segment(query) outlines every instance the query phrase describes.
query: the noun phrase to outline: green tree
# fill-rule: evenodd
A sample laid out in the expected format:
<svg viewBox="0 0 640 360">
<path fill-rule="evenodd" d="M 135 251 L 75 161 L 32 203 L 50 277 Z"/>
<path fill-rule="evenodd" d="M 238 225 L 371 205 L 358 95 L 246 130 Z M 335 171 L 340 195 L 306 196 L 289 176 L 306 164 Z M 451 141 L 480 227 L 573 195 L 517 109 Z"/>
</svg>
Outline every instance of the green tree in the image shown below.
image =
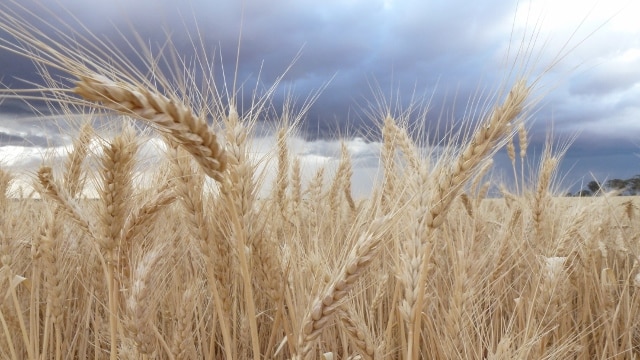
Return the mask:
<svg viewBox="0 0 640 360">
<path fill-rule="evenodd" d="M 624 192 L 628 185 L 628 180 L 616 179 L 612 179 L 607 181 L 605 185 L 608 189 L 613 190 L 620 191 L 621 193 Z"/>
<path fill-rule="evenodd" d="M 640 191 L 640 175 L 636 175 L 630 179 L 627 180 L 627 187 L 631 195 L 637 195 Z"/>
<path fill-rule="evenodd" d="M 596 195 L 600 192 L 602 188 L 600 183 L 594 179 L 587 184 L 587 188 L 588 188 L 592 195 Z"/>
</svg>

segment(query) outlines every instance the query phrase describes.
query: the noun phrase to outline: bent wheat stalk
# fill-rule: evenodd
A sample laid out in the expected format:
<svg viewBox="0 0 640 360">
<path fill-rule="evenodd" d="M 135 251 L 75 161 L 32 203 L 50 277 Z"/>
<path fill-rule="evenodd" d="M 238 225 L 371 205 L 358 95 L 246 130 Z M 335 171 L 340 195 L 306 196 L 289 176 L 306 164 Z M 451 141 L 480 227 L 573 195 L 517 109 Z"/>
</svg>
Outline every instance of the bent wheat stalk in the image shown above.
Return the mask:
<svg viewBox="0 0 640 360">
<path fill-rule="evenodd" d="M 167 134 L 193 156 L 208 176 L 218 181 L 222 179 L 221 174 L 226 168 L 227 162 L 224 148 L 218 143 L 216 135 L 203 119 L 195 115 L 192 110 L 175 100 L 145 88 L 121 82 L 115 82 L 99 74 L 93 74 L 86 76 L 81 76 L 74 91 L 78 95 L 89 101 L 99 102 L 106 107 L 127 115 L 133 115 L 148 122 L 158 130 Z"/>
</svg>

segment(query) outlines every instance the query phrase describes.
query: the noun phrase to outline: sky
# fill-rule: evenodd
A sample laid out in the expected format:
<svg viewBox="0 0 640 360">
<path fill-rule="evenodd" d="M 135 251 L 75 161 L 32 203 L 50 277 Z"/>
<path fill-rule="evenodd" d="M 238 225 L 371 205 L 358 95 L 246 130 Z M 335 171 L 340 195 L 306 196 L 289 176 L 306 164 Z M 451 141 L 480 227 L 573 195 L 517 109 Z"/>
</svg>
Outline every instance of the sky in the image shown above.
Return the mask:
<svg viewBox="0 0 640 360">
<path fill-rule="evenodd" d="M 74 0 L 28 0 L 19 2 L 28 9 L 48 19 L 54 15 L 68 23 L 82 23 L 73 26 L 78 33 L 90 31 L 127 52 L 126 40 L 130 41 L 132 28 L 149 44 L 163 44 L 168 34 L 182 55 L 193 51 L 190 39 L 196 34 L 202 37 L 208 51 L 219 53 L 228 75 L 233 73 L 239 41 L 238 79 L 244 83 L 270 86 L 300 54 L 274 95 L 275 103 L 292 94 L 299 102 L 323 89 L 304 119 L 293 148 L 307 162 L 309 175 L 319 163 L 334 164 L 340 147 L 335 134 L 345 136 L 354 161 L 354 186 L 366 188 L 377 168 L 379 138 L 363 138 L 382 119 L 370 117 L 380 112 L 379 103 L 393 104 L 392 111 L 397 114 L 416 101 L 429 109 L 424 118 L 414 119 L 431 132 L 431 141 L 439 141 L 438 124 L 450 121 L 469 127 L 469 101 L 477 101 L 514 78 L 509 73 L 517 59 L 530 59 L 526 66 L 515 66 L 539 81 L 535 95 L 537 105 L 528 120 L 530 141 L 528 157 L 533 168 L 549 132 L 560 146 L 572 139 L 558 174 L 565 188 L 580 189 L 583 181 L 627 178 L 640 173 L 640 37 L 640 2 L 624 0 L 490 0 L 486 1 L 442 0 L 217 0 L 130 0 L 96 1 Z M 31 116 L 28 105 L 9 99 L 0 104 L 0 163 L 12 169 L 28 169 L 38 165 L 47 149 L 65 149 L 73 135 Z M 31 62 L 0 49 L 0 81 L 8 88 L 33 87 L 23 81 L 39 83 Z M 496 167 L 508 179 L 511 169 L 504 150 L 495 156 Z M 528 47 L 527 56 L 516 57 L 522 43 Z M 6 0 L 0 6 L 16 7 Z"/>
</svg>

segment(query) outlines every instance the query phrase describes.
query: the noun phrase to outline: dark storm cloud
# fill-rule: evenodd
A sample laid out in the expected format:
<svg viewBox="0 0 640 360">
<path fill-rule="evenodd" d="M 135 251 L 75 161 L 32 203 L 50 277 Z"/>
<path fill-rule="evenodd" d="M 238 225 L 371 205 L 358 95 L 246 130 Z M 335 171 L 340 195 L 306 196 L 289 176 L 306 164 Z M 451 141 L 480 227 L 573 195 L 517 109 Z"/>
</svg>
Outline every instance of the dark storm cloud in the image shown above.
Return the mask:
<svg viewBox="0 0 640 360">
<path fill-rule="evenodd" d="M 423 84 L 435 82 L 444 73 L 471 72 L 467 66 L 478 62 L 477 51 L 497 46 L 496 28 L 513 14 L 513 6 L 504 6 L 504 1 L 493 1 L 470 5 L 464 1 L 450 2 L 446 4 L 408 1 L 395 4 L 393 11 L 386 10 L 381 2 L 248 1 L 243 11 L 241 2 L 214 3 L 196 0 L 178 3 L 174 1 L 93 2 L 89 5 L 85 2 L 63 0 L 60 7 L 52 6 L 59 19 L 49 14 L 47 18 L 54 22 L 66 22 L 82 32 L 79 25 L 73 25 L 76 19 L 99 37 L 109 39 L 120 49 L 128 48 L 118 31 L 129 34 L 129 25 L 151 44 L 164 42 L 167 33 L 171 34 L 174 44 L 183 55 L 193 51 L 188 34 L 194 35 L 197 29 L 209 48 L 219 47 L 228 70 L 232 70 L 241 23 L 242 31 L 240 69 L 241 75 L 257 74 L 263 63 L 262 79 L 267 82 L 273 81 L 291 61 L 299 50 L 303 50 L 301 57 L 287 77 L 290 82 L 304 88 L 299 91 L 311 91 L 330 79 L 334 74 L 353 80 L 339 85 L 353 91 L 366 75 L 375 77 L 385 84 L 392 73 L 396 84 L 412 87 L 417 80 Z M 29 77 L 25 61 L 5 61 L 5 74 L 22 74 Z M 39 15 L 47 15 L 45 11 L 32 6 Z M 338 92 L 342 89 L 329 89 Z"/>
<path fill-rule="evenodd" d="M 24 101 L 15 99 L 4 99 L 0 104 L 0 108 L 2 113 L 17 114 L 31 114 L 33 110 L 33 105 L 29 104 Z"/>
</svg>

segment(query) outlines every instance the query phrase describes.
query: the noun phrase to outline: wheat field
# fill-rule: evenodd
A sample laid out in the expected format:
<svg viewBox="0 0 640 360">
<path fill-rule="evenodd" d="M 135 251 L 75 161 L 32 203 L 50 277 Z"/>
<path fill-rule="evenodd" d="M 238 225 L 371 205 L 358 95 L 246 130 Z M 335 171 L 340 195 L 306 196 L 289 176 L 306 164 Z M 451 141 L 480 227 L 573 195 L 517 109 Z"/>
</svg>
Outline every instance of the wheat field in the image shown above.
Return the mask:
<svg viewBox="0 0 640 360">
<path fill-rule="evenodd" d="M 105 53 L 90 45 L 70 46 L 76 38 L 49 39 L 14 13 L 4 10 L 1 28 L 15 38 L 1 41 L 1 49 L 22 54 L 36 62 L 44 85 L 29 92 L 2 92 L 2 96 L 49 101 L 61 117 L 80 114 L 85 118 L 63 163 L 46 161 L 30 177 L 35 193 L 18 195 L 12 188 L 17 175 L 0 168 L 0 357 L 4 359 L 594 359 L 632 359 L 640 357 L 640 199 L 611 194 L 585 199 L 560 198 L 553 190 L 553 180 L 562 154 L 549 147 L 535 162 L 541 166 L 525 172 L 528 112 L 536 101 L 532 95 L 536 81 L 523 74 L 497 91 L 479 123 L 454 136 L 459 145 L 437 154 L 425 153 L 404 119 L 380 112 L 381 175 L 367 198 L 356 198 L 352 192 L 352 163 L 345 146 L 335 172 L 322 168 L 308 181 L 302 181 L 300 158 L 288 148 L 301 115 L 285 111 L 274 119 L 268 94 L 255 97 L 249 111 L 239 111 L 235 92 L 218 87 L 213 80 L 196 83 L 196 75 L 209 67 L 204 56 L 190 62 L 177 59 L 186 68 L 164 76 L 159 63 L 171 63 L 172 56 L 149 57 L 145 69 L 137 69 L 118 56 L 117 48 Z M 514 189 L 502 188 L 499 198 L 487 198 L 492 155 L 506 147 L 519 185 Z M 268 118 L 278 125 L 276 140 L 269 154 L 256 157 L 252 142 L 256 124 Z M 140 162 L 140 148 L 152 138 L 160 143 L 161 160 L 153 166 Z M 92 125 L 97 118 L 108 119 L 108 134 Z M 61 80 L 49 71 L 66 73 Z M 147 181 L 139 175 L 143 165 Z"/>
</svg>

